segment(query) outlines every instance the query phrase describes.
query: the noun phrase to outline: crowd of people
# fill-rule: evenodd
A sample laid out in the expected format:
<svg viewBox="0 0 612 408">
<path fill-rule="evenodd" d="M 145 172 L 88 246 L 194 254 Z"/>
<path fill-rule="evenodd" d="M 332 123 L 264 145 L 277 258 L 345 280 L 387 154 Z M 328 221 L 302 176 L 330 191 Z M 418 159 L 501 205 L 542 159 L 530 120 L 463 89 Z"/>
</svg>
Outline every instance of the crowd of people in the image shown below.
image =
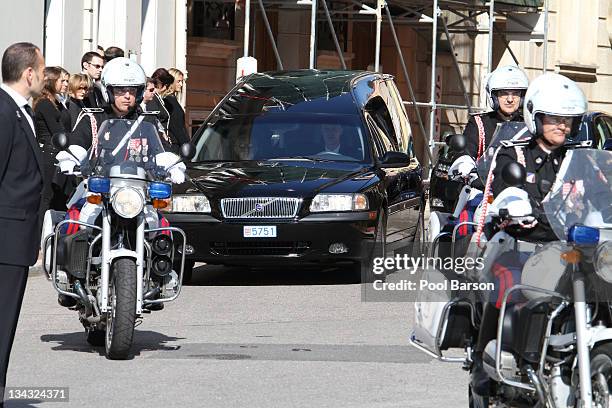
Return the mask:
<svg viewBox="0 0 612 408">
<path fill-rule="evenodd" d="M 78 140 L 79 124 L 84 118 L 84 109 L 109 109 L 110 103 L 101 80 L 104 66 L 113 59 L 124 56 L 124 51 L 117 47 L 110 47 L 105 50 L 99 47 L 97 51 L 86 52 L 81 59 L 81 72 L 71 74 L 61 67 L 49 66 L 44 69 L 44 83 L 42 94 L 33 99 L 34 121 L 36 137 L 42 151 L 44 181 L 40 213 L 42 217 L 47 209 L 65 210 L 65 203 L 73 187 L 68 179 L 56 170 L 55 157 L 58 152 L 52 143 L 52 135 L 64 132 L 73 140 Z M 184 74 L 176 68 L 158 68 L 148 77 L 142 103 L 136 107 L 137 111 L 157 112 L 157 117 L 162 126 L 160 131 L 169 150 L 178 151 L 181 145 L 190 140 L 185 125 L 185 112 L 179 101 L 184 81 Z"/>
</svg>

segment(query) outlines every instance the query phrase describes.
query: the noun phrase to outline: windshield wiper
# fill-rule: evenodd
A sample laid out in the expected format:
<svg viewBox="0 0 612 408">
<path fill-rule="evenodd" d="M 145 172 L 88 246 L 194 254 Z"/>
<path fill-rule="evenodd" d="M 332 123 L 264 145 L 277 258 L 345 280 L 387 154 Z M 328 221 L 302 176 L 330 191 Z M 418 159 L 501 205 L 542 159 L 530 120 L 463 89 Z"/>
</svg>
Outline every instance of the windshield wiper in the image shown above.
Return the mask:
<svg viewBox="0 0 612 408">
<path fill-rule="evenodd" d="M 266 160 L 269 161 L 282 161 L 301 160 L 305 160 L 315 162 L 332 162 L 332 160 L 327 159 L 317 158 L 309 156 L 292 156 L 290 157 L 271 158 Z"/>
</svg>

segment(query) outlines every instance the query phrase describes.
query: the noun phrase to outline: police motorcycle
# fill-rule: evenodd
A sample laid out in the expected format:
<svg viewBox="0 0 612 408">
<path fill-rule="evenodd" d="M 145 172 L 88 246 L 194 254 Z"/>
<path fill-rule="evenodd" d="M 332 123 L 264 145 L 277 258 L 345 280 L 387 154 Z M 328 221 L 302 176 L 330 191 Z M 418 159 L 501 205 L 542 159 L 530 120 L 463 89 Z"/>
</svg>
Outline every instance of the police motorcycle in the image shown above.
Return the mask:
<svg viewBox="0 0 612 408">
<path fill-rule="evenodd" d="M 429 257 L 442 257 L 447 254 L 452 258 L 464 255 L 464 250 L 456 244 L 461 237 L 469 237 L 474 231 L 477 224 L 475 220 L 481 215 L 484 185 L 482 180 L 487 177 L 479 177 L 479 168 L 473 158 L 468 155 L 460 155 L 466 149 L 466 140 L 463 134 L 450 135 L 447 141 L 450 149 L 459 156 L 448 169 L 448 180 L 457 182 L 461 188 L 458 194 L 454 207 L 453 213 L 446 213 L 433 210 L 430 215 L 425 241 L 429 247 L 425 249 Z M 523 122 L 510 122 L 499 123 L 488 148 L 479 159 L 480 169 L 480 174 L 488 170 L 494 152 L 504 141 L 523 138 L 527 129 Z"/>
<path fill-rule="evenodd" d="M 74 174 L 83 178 L 67 205 L 70 210 L 66 213 L 49 211 L 45 214 L 42 245 L 44 266 L 54 288 L 59 294 L 60 304 L 78 312 L 79 318 L 86 331 L 88 342 L 95 346 L 105 345 L 106 357 L 110 359 L 127 359 L 132 343 L 135 324 L 146 313 L 163 308 L 164 303 L 176 300 L 181 291 L 185 260 L 186 236 L 181 229 L 169 226 L 157 210 L 165 207 L 172 193 L 172 183 L 184 182 L 185 165 L 180 157 L 164 150 L 155 127 L 142 115 L 137 120 L 109 119 L 103 122 L 91 147 L 87 152 L 78 146 L 69 146 L 65 134 L 54 135 L 54 142 L 60 151 L 57 157 L 59 166 L 66 174 Z M 190 143 L 181 147 L 181 156 L 185 159 L 193 158 L 194 148 Z M 173 264 L 181 267 L 173 271 Z"/>
<path fill-rule="evenodd" d="M 483 357 L 484 369 L 494 383 L 492 397 L 471 396 L 471 406 L 487 406 L 493 403 L 511 406 L 568 407 L 612 407 L 612 231 L 612 152 L 577 148 L 568 152 L 553 186 L 544 204 L 544 209 L 559 241 L 533 247 L 518 241 L 501 229 L 487 243 L 484 253 L 485 265 L 481 270 L 468 273 L 468 280 L 483 282 L 490 279 L 491 262 L 507 251 L 519 249 L 531 254 L 522 268 L 521 283 L 503 291 L 496 339 L 487 344 Z M 466 368 L 470 365 L 471 352 L 478 316 L 473 299 L 455 299 L 437 303 L 443 305 L 441 314 L 434 307 L 417 303 L 417 323 L 411 340 L 414 345 L 443 361 L 463 362 Z M 532 210 L 525 192 L 518 187 L 509 187 L 499 194 L 487 210 L 493 222 L 506 225 L 533 223 Z M 524 167 L 513 163 L 501 173 L 508 184 L 520 185 L 525 179 Z M 441 353 L 451 347 L 462 347 L 467 351 L 464 358 L 448 358 Z M 480 302 L 488 301 L 484 291 Z"/>
</svg>

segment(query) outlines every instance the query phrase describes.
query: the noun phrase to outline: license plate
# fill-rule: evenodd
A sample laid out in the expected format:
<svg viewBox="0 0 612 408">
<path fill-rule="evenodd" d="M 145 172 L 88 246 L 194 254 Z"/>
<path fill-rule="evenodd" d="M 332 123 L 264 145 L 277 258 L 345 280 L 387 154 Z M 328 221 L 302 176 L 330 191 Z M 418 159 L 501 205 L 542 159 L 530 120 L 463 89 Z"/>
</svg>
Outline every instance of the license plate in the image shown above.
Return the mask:
<svg viewBox="0 0 612 408">
<path fill-rule="evenodd" d="M 275 238 L 277 235 L 276 230 L 276 226 L 243 226 L 243 237 L 248 238 Z"/>
</svg>

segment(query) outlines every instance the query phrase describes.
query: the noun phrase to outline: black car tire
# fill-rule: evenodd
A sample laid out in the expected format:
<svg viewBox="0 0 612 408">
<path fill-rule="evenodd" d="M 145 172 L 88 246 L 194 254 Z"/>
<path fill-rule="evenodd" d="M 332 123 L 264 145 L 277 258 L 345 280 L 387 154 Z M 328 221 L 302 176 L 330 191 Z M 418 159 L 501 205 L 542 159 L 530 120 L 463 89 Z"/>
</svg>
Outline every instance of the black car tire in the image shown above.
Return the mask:
<svg viewBox="0 0 612 408">
<path fill-rule="evenodd" d="M 373 268 L 374 267 L 373 262 L 374 258 L 379 257 L 385 257 L 386 253 L 386 232 L 387 218 L 385 213 L 381 212 L 376 230 L 376 236 L 373 250 L 369 256 L 361 261 L 358 265 L 359 278 L 361 283 L 371 283 L 378 280 L 385 282 L 386 278 L 386 271 L 381 274 L 374 273 Z"/>
</svg>

